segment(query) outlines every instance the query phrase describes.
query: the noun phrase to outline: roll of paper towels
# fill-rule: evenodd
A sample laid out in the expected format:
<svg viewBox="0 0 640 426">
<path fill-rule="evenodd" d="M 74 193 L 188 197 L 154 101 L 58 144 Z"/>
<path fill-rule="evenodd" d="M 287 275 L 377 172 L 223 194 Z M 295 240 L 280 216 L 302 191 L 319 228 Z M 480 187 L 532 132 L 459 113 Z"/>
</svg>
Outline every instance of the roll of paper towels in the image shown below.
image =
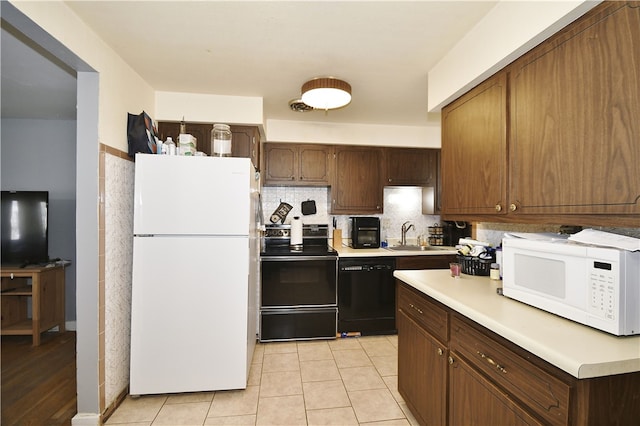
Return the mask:
<svg viewBox="0 0 640 426">
<path fill-rule="evenodd" d="M 303 241 L 303 234 L 302 230 L 303 226 L 302 221 L 298 215 L 292 218 L 291 224 L 290 245 L 295 246 L 302 245 Z"/>
</svg>

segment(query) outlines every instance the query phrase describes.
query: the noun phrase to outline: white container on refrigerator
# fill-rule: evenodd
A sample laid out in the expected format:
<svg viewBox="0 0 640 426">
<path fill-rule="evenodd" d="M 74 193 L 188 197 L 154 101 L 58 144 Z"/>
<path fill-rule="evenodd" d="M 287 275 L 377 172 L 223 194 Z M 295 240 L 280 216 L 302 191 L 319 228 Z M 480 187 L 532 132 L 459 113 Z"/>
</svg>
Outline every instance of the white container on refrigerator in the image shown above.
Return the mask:
<svg viewBox="0 0 640 426">
<path fill-rule="evenodd" d="M 246 388 L 256 338 L 259 249 L 256 220 L 258 197 L 258 181 L 250 159 L 178 156 L 158 156 L 137 154 L 135 172 L 130 381 L 130 394 L 134 395 L 236 389 Z"/>
</svg>

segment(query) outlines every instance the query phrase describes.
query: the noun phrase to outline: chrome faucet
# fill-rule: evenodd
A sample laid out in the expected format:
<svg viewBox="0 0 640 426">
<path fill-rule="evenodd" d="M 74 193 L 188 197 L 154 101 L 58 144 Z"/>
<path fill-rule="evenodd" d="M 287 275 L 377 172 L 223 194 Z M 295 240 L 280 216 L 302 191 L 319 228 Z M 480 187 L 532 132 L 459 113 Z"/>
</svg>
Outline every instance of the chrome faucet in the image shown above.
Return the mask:
<svg viewBox="0 0 640 426">
<path fill-rule="evenodd" d="M 406 234 L 413 226 L 415 230 L 415 226 L 408 221 L 402 224 L 401 233 L 401 244 L 402 246 L 406 245 Z M 406 225 L 409 224 L 408 226 Z"/>
</svg>

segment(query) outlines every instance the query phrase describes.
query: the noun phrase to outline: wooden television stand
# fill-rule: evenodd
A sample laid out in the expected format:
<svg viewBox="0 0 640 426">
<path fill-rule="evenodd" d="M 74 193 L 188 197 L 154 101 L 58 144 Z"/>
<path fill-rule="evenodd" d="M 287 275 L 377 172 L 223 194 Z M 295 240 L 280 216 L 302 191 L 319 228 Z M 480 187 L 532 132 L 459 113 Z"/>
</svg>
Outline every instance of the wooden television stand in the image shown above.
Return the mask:
<svg viewBox="0 0 640 426">
<path fill-rule="evenodd" d="M 58 265 L 47 267 L 37 266 L 17 267 L 1 267 L 1 335 L 32 335 L 33 346 L 40 346 L 40 334 L 57 326 L 60 332 L 65 332 L 65 276 L 64 265 Z M 28 316 L 28 298 L 31 298 L 32 310 L 30 319 Z"/>
</svg>

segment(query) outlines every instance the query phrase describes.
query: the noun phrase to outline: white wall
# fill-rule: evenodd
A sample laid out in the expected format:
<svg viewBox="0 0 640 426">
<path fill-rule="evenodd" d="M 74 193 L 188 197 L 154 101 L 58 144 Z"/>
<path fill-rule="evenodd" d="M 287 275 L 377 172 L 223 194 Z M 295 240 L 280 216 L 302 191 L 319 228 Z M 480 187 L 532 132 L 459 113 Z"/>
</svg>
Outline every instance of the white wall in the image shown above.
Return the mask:
<svg viewBox="0 0 640 426">
<path fill-rule="evenodd" d="M 158 91 L 155 97 L 155 114 L 154 119 L 158 121 L 175 121 L 183 119 L 188 122 L 195 122 L 255 125 L 263 126 L 263 100 L 261 97 L 229 96 L 186 93 Z"/>
<path fill-rule="evenodd" d="M 430 114 L 426 126 L 401 126 L 346 123 L 335 123 L 268 119 L 263 129 L 263 99 L 258 97 L 225 96 L 157 91 L 154 119 L 158 121 L 177 121 L 183 118 L 189 122 L 218 122 L 236 124 L 256 125 L 261 128 L 261 134 L 266 141 L 275 142 L 316 143 L 435 148 L 440 148 L 440 113 Z"/>
<path fill-rule="evenodd" d="M 428 72 L 428 111 L 437 111 L 529 50 L 597 5 L 601 0 L 586 1 L 580 0 L 546 1 L 502 0 L 459 42 Z"/>
<path fill-rule="evenodd" d="M 277 120 L 267 120 L 266 126 L 267 142 L 287 142 L 364 145 L 389 146 L 428 148 L 437 148 L 441 147 L 440 138 L 440 114 L 429 114 L 428 123 L 424 126 L 398 126 L 384 125 L 332 123 L 320 122 Z"/>
<path fill-rule="evenodd" d="M 76 274 L 75 215 L 76 202 L 75 185 L 76 171 L 75 162 L 76 140 L 76 120 L 66 120 L 2 119 L 1 124 L 1 190 L 45 190 L 49 192 L 49 218 L 48 229 L 50 258 L 59 258 L 72 261 L 71 265 L 65 269 L 66 286 L 65 291 L 65 318 L 67 322 L 76 320 Z"/>
</svg>

